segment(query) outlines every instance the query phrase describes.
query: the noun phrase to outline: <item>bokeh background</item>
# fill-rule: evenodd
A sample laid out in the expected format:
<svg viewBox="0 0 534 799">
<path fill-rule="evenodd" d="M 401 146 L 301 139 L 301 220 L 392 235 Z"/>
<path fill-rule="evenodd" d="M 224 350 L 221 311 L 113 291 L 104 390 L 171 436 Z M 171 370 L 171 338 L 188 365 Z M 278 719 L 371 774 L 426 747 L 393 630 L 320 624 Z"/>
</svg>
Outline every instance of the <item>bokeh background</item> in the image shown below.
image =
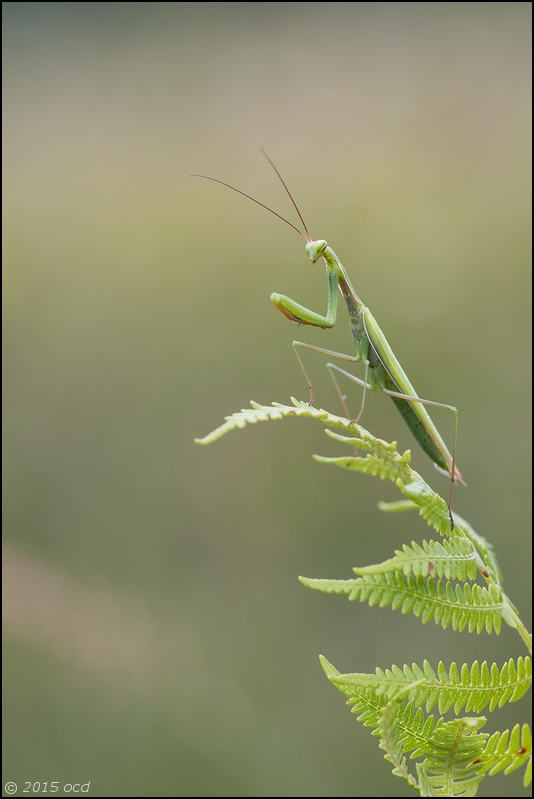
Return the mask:
<svg viewBox="0 0 534 799">
<path fill-rule="evenodd" d="M 393 612 L 305 590 L 296 576 L 349 578 L 352 566 L 380 562 L 405 543 L 432 535 L 417 515 L 380 515 L 376 501 L 398 499 L 395 486 L 314 463 L 311 453 L 343 454 L 318 423 L 288 420 L 236 432 L 206 449 L 192 443 L 252 399 L 264 403 L 308 395 L 290 344 L 298 330 L 272 308 L 268 294 L 278 290 L 323 313 L 326 295 L 323 267 L 311 265 L 296 234 L 260 208 L 215 184 L 185 177 L 197 171 L 231 182 L 295 221 L 295 214 L 259 148 L 261 143 L 282 171 L 314 236 L 329 239 L 420 394 L 460 408 L 458 462 L 469 486 L 455 491 L 455 509 L 495 544 L 510 594 L 528 619 L 530 476 L 530 3 L 10 3 L 4 3 L 4 523 L 5 536 L 4 781 L 33 782 L 88 783 L 91 796 L 357 796 L 412 795 L 319 669 L 319 652 L 345 672 L 416 662 L 503 662 L 526 653 L 519 637 L 506 627 L 501 637 L 463 635 Z M 373 433 L 413 451 L 413 465 L 442 493 L 449 487 L 418 448 L 388 397 L 370 395 L 363 421 Z M 329 332 L 301 328 L 298 338 L 350 353 L 346 311 L 341 305 L 338 326 Z M 318 405 L 338 413 L 339 404 L 320 355 L 307 355 Z M 525 796 L 520 772 L 485 780 L 481 796 Z M 527 719 L 527 701 L 491 714 L 486 730 L 503 730 Z M 450 442 L 453 424 L 446 411 L 433 414 Z M 348 403 L 357 409 L 359 392 L 347 386 Z"/>
</svg>

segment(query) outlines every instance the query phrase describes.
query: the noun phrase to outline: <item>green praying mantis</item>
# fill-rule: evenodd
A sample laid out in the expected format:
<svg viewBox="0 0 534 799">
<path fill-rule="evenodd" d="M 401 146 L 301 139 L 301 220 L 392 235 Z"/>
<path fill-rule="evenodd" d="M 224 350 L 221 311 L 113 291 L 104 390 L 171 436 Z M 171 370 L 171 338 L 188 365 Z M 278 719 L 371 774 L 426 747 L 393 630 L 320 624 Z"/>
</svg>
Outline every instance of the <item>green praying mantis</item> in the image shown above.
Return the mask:
<svg viewBox="0 0 534 799">
<path fill-rule="evenodd" d="M 327 365 L 343 405 L 344 400 L 340 393 L 334 373 L 339 374 L 363 387 L 361 406 L 355 422 L 359 421 L 364 409 L 366 391 L 380 389 L 391 398 L 416 440 L 438 469 L 451 477 L 448 506 L 452 529 L 454 525 L 451 508 L 453 486 L 457 480 L 466 485 L 455 463 L 458 421 L 458 410 L 453 406 L 419 397 L 391 348 L 385 336 L 371 312 L 357 295 L 340 260 L 324 239 L 313 240 L 297 205 L 277 168 L 262 148 L 262 152 L 276 173 L 291 201 L 304 228 L 304 232 L 272 209 L 228 183 L 203 175 L 192 175 L 219 183 L 248 198 L 281 219 L 299 234 L 306 241 L 305 250 L 314 265 L 321 257 L 325 262 L 328 290 L 326 316 L 316 313 L 282 294 L 272 293 L 270 299 L 282 314 L 293 322 L 325 329 L 331 328 L 336 324 L 338 291 L 343 295 L 349 316 L 350 330 L 356 355 L 348 355 L 294 340 L 293 349 L 306 379 L 310 392 L 309 405 L 314 402 L 313 387 L 297 350 L 303 348 L 348 362 L 363 362 L 365 367 L 364 380 L 331 363 Z M 427 405 L 446 409 L 454 414 L 454 431 L 452 456 L 426 409 Z"/>
</svg>

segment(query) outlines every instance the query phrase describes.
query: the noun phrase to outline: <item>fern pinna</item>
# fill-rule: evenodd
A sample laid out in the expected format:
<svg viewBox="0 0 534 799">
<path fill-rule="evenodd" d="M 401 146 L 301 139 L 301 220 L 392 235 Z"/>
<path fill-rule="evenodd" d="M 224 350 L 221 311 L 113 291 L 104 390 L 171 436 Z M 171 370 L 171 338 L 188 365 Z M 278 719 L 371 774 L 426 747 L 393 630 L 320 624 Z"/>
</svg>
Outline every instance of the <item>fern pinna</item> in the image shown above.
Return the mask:
<svg viewBox="0 0 534 799">
<path fill-rule="evenodd" d="M 293 399 L 290 406 L 274 403 L 270 407 L 251 402 L 251 407 L 228 417 L 223 425 L 196 443 L 209 444 L 232 430 L 263 421 L 295 417 L 317 419 L 327 426 L 326 433 L 332 438 L 367 454 L 332 458 L 314 455 L 316 461 L 392 480 L 407 499 L 379 506 L 382 511 L 393 512 L 415 509 L 442 538 L 404 546 L 391 558 L 377 565 L 353 568 L 356 577 L 348 580 L 299 578 L 304 586 L 327 593 L 346 594 L 350 599 L 415 614 L 424 624 L 432 620 L 444 628 L 499 634 L 503 621 L 518 632 L 531 655 L 531 638 L 519 617 L 517 609 L 503 591 L 501 573 L 491 544 L 455 513 L 452 533 L 447 503 L 410 466 L 410 452 L 398 453 L 395 444 L 378 439 L 358 424 Z M 345 696 L 357 718 L 377 736 L 395 775 L 403 778 L 423 796 L 475 796 L 482 779 L 503 770 L 506 775 L 525 765 L 524 786 L 531 783 L 532 740 L 529 725 L 490 735 L 481 731 L 486 723 L 485 716 L 462 716 L 458 714 L 493 710 L 520 699 L 530 687 L 532 672 L 530 656 L 509 660 L 502 665 L 473 662 L 471 666 L 439 663 L 436 670 L 426 661 L 401 668 L 379 669 L 373 674 L 351 673 L 342 675 L 322 656 L 320 662 L 327 677 Z M 451 710 L 457 718 L 451 721 L 429 714 L 435 706 L 441 715 Z"/>
</svg>

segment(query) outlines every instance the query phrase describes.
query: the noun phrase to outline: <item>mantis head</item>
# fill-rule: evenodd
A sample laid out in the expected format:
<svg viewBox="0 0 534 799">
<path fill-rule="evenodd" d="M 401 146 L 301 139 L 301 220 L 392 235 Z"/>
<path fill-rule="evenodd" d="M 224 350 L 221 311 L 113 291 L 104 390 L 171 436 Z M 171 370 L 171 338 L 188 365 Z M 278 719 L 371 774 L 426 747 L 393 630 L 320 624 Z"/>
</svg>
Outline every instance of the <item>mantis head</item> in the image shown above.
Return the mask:
<svg viewBox="0 0 534 799">
<path fill-rule="evenodd" d="M 310 241 L 305 247 L 305 249 L 310 258 L 311 262 L 314 263 L 322 256 L 327 247 L 327 242 L 324 240 L 318 240 L 316 241 Z"/>
</svg>

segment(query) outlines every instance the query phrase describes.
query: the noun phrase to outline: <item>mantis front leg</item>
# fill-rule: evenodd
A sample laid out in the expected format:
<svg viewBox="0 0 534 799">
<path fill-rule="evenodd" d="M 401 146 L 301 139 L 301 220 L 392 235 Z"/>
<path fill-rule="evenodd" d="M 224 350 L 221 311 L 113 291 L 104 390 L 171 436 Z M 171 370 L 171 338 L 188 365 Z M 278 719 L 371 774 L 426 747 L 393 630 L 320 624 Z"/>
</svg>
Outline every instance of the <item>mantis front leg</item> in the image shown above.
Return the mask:
<svg viewBox="0 0 534 799">
<path fill-rule="evenodd" d="M 277 293 L 272 293 L 270 299 L 282 314 L 292 322 L 296 322 L 300 325 L 308 325 L 325 329 L 332 328 L 335 324 L 337 316 L 338 289 L 342 268 L 336 258 L 328 257 L 326 241 L 309 242 L 306 249 L 313 263 L 322 255 L 326 262 L 328 291 L 327 298 L 327 311 L 325 316 L 313 311 L 285 296 Z M 298 347 L 305 347 L 318 352 L 347 360 L 353 362 L 358 362 L 362 357 L 347 356 L 325 349 L 312 346 L 295 340 L 293 346 L 297 359 L 305 376 L 310 391 L 309 404 L 312 405 L 314 401 L 313 389 L 312 384 L 297 350 Z"/>
<path fill-rule="evenodd" d="M 327 264 L 327 278 L 328 286 L 327 311 L 325 316 L 317 313 L 297 303 L 288 297 L 277 293 L 272 293 L 270 299 L 282 314 L 292 321 L 299 324 L 308 325 L 325 329 L 331 328 L 335 325 L 337 314 L 337 310 L 339 269 L 335 268 L 328 268 Z"/>
</svg>

